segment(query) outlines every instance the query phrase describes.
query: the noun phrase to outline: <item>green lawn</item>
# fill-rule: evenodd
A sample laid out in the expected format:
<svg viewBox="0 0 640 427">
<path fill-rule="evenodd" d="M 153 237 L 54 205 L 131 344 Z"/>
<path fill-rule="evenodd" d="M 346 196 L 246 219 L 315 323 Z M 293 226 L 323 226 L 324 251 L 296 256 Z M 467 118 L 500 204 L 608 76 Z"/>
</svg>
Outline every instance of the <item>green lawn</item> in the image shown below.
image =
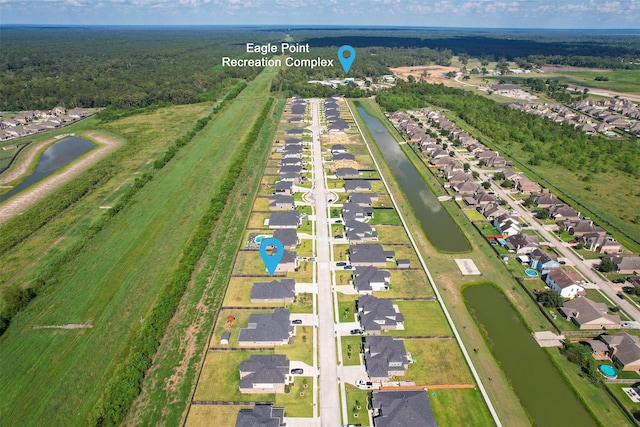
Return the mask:
<svg viewBox="0 0 640 427">
<path fill-rule="evenodd" d="M 491 426 L 495 424 L 487 407 L 478 389 L 436 389 L 427 391 L 436 422 L 439 426 L 454 426 L 458 425 L 473 426 Z"/>
<path fill-rule="evenodd" d="M 235 405 L 231 406 L 223 405 L 192 405 L 189 411 L 189 415 L 185 423 L 185 427 L 206 427 L 210 426 L 223 427 L 235 427 L 237 414 L 242 409 L 251 409 L 253 406 Z"/>
<path fill-rule="evenodd" d="M 390 280 L 390 286 L 389 291 L 375 293 L 377 297 L 392 298 L 433 297 L 434 293 L 428 282 L 427 277 L 423 270 L 404 270 L 398 269 L 396 270 L 390 270 L 391 275 Z"/>
<path fill-rule="evenodd" d="M 275 403 L 277 407 L 284 407 L 285 417 L 296 417 L 309 418 L 313 416 L 313 383 L 311 377 L 296 377 L 294 383 L 290 385 L 289 393 L 279 394 L 281 393 L 276 394 L 275 399 Z"/>
<path fill-rule="evenodd" d="M 309 365 L 313 365 L 313 327 L 309 326 L 295 326 L 296 330 L 296 334 L 290 344 L 276 347 L 275 352 L 277 354 L 286 354 L 289 360 L 301 361 Z"/>
<path fill-rule="evenodd" d="M 339 322 L 354 322 L 356 309 L 355 310 L 357 296 L 353 295 L 344 295 L 340 294 L 338 298 L 338 306 Z"/>
<path fill-rule="evenodd" d="M 400 311 L 404 316 L 405 320 L 404 324 L 405 330 L 391 331 L 391 335 L 396 336 L 452 336 L 452 332 L 437 301 L 393 301 L 397 304 Z"/>
<path fill-rule="evenodd" d="M 398 380 L 404 380 L 413 381 L 418 385 L 433 385 L 472 384 L 473 380 L 462 355 L 455 340 L 453 339 L 404 339 L 406 350 L 411 353 L 414 363 L 410 364 L 406 372 L 405 376 L 396 378 Z"/>
<path fill-rule="evenodd" d="M 360 424 L 363 426 L 369 426 L 368 408 L 369 406 L 371 392 L 368 390 L 362 390 L 350 384 L 346 384 L 345 388 L 348 416 L 348 422 L 351 424 Z"/>
<path fill-rule="evenodd" d="M 250 401 L 273 401 L 275 394 L 244 394 L 240 392 L 238 385 L 240 380 L 239 369 L 240 363 L 248 359 L 255 354 L 271 354 L 268 352 L 238 351 L 208 351 L 194 397 L 195 400 L 213 400 L 241 402 Z"/>
<path fill-rule="evenodd" d="M 360 336 L 342 336 L 341 339 L 343 366 L 356 366 L 361 364 L 360 359 L 360 350 L 364 339 Z"/>
<path fill-rule="evenodd" d="M 370 223 L 371 225 L 378 224 L 383 224 L 402 225 L 400 218 L 397 213 L 394 209 L 374 209 L 374 216 Z"/>
</svg>

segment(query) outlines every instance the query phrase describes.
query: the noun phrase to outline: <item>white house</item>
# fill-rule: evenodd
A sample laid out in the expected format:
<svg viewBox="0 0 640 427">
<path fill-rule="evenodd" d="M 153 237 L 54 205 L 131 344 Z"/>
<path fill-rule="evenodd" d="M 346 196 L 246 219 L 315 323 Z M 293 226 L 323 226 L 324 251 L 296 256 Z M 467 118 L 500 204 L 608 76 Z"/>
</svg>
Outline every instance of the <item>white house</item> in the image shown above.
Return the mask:
<svg viewBox="0 0 640 427">
<path fill-rule="evenodd" d="M 584 287 L 582 285 L 582 280 L 580 275 L 576 272 L 569 272 L 559 268 L 551 270 L 547 275 L 545 282 L 550 288 L 555 290 L 564 298 L 569 298 L 571 299 L 579 295 L 585 295 Z"/>
</svg>

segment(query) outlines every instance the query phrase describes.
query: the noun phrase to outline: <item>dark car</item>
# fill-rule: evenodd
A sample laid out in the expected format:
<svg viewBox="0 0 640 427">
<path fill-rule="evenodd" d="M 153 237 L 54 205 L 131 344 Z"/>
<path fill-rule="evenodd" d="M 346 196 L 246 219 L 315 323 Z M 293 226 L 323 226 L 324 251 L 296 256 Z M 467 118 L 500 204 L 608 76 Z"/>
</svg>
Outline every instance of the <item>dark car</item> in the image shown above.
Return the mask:
<svg viewBox="0 0 640 427">
<path fill-rule="evenodd" d="M 343 235 L 337 235 L 333 237 L 337 239 L 342 239 L 343 237 Z"/>
<path fill-rule="evenodd" d="M 353 266 L 351 265 L 346 265 L 342 268 L 345 270 L 349 270 L 353 269 Z"/>
<path fill-rule="evenodd" d="M 300 319 L 294 319 L 296 320 L 292 320 L 291 323 L 293 324 L 298 325 L 302 324 L 302 320 Z"/>
<path fill-rule="evenodd" d="M 626 282 L 626 279 L 622 278 L 618 278 L 620 279 L 616 279 L 611 282 L 618 284 L 621 284 Z"/>
<path fill-rule="evenodd" d="M 303 374 L 303 369 L 299 368 L 295 368 L 297 369 L 291 369 L 291 374 Z"/>
<path fill-rule="evenodd" d="M 337 261 L 336 266 L 345 266 L 348 264 L 345 262 L 338 262 Z"/>
<path fill-rule="evenodd" d="M 360 335 L 364 333 L 364 330 L 360 329 L 354 329 L 350 331 L 351 336 L 352 335 Z"/>
<path fill-rule="evenodd" d="M 623 294 L 617 293 L 616 295 L 621 299 L 624 299 L 625 298 Z"/>
<path fill-rule="evenodd" d="M 634 288 L 633 286 L 625 286 L 621 289 L 625 292 L 632 292 Z"/>
</svg>

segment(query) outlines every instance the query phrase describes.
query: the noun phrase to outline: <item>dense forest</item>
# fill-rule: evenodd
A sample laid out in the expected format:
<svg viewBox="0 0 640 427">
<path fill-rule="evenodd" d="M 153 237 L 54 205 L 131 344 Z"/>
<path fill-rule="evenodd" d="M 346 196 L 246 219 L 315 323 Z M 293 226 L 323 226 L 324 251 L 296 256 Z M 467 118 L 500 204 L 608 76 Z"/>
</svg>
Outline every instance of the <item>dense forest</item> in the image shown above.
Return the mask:
<svg viewBox="0 0 640 427">
<path fill-rule="evenodd" d="M 165 103 L 182 104 L 215 99 L 240 78 L 251 78 L 259 72 L 260 68 L 221 68 L 221 56 L 243 56 L 245 39 L 254 37 L 264 39 L 268 35 L 238 31 L 233 32 L 209 29 L 151 28 L 83 27 L 71 28 L 48 28 L 15 27 L 1 29 L 2 51 L 0 58 L 0 110 L 50 109 L 59 104 L 68 108 L 112 106 L 121 109 L 145 107 L 152 104 Z"/>
<path fill-rule="evenodd" d="M 640 165 L 637 160 L 640 156 L 640 145 L 636 139 L 614 143 L 601 136 L 589 136 L 572 126 L 566 126 L 498 104 L 491 100 L 461 89 L 423 83 L 407 83 L 400 80 L 395 87 L 378 93 L 376 98 L 379 104 L 389 111 L 421 108 L 429 104 L 455 111 L 459 117 L 495 141 L 522 144 L 522 150 L 531 154 L 528 162 L 533 165 L 547 161 L 572 171 L 595 174 L 614 168 L 640 178 Z"/>
</svg>

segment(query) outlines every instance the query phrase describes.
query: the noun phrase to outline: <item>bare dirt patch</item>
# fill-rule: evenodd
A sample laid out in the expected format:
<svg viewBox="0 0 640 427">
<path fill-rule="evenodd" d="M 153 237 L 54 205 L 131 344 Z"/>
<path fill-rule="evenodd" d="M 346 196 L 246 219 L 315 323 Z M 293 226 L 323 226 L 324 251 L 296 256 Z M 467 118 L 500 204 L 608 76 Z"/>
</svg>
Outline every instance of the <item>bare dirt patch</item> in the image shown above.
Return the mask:
<svg viewBox="0 0 640 427">
<path fill-rule="evenodd" d="M 78 160 L 73 162 L 60 172 L 55 174 L 32 186 L 3 203 L 0 207 L 0 224 L 5 223 L 15 216 L 19 214 L 42 198 L 49 194 L 109 153 L 113 151 L 120 143 L 116 138 L 95 131 L 91 131 L 84 134 L 84 135 L 99 145 L 87 155 Z M 28 166 L 29 162 L 25 162 L 25 171 Z M 34 149 L 34 155 L 38 151 Z"/>
<path fill-rule="evenodd" d="M 429 65 L 425 66 L 414 66 L 391 68 L 391 70 L 395 76 L 406 81 L 411 74 L 417 81 L 421 80 L 429 83 L 437 84 L 441 83 L 447 86 L 460 86 L 461 84 L 452 79 L 443 76 L 450 71 L 459 71 L 457 68 L 434 65 Z"/>
</svg>

